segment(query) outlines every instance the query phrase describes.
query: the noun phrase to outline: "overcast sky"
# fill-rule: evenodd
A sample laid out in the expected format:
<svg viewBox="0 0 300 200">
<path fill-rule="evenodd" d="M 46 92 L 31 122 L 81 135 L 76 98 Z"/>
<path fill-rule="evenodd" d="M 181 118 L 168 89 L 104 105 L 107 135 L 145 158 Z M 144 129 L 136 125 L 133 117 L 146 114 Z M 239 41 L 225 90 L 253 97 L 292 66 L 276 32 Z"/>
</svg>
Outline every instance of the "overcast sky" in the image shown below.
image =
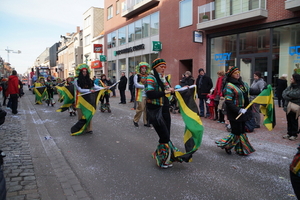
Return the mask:
<svg viewBox="0 0 300 200">
<path fill-rule="evenodd" d="M 60 35 L 75 32 L 77 26 L 83 27 L 83 13 L 91 7 L 104 7 L 104 0 L 0 0 L 0 55 L 5 62 L 10 61 L 12 67 L 16 69 L 18 73 L 24 73 L 28 68 L 33 66 L 35 60 L 47 47 L 51 47 L 55 43 L 60 41 Z M 10 53 L 8 58 L 7 48 L 16 52 L 20 50 L 22 54 Z"/>
</svg>

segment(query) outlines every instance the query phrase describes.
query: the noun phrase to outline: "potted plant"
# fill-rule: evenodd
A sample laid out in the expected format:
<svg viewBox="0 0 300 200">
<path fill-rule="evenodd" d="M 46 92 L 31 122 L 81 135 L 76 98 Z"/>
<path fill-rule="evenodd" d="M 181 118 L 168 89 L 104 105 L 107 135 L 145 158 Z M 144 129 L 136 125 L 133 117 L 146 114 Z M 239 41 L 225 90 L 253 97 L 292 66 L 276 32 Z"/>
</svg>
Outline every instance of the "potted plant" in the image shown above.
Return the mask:
<svg viewBox="0 0 300 200">
<path fill-rule="evenodd" d="M 208 15 L 204 14 L 202 17 L 202 21 L 205 22 L 203 21 L 208 21 L 209 20 Z"/>
</svg>

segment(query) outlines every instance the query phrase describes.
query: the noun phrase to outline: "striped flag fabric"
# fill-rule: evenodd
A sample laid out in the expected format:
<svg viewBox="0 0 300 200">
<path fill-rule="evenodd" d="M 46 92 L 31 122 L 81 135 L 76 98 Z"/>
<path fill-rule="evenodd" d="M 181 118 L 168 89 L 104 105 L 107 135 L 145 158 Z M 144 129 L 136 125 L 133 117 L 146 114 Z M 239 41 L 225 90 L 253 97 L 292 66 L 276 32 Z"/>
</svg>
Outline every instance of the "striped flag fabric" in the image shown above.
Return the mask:
<svg viewBox="0 0 300 200">
<path fill-rule="evenodd" d="M 42 87 L 34 87 L 34 91 L 36 99 L 36 103 L 41 104 L 42 104 L 42 101 L 45 96 L 46 96 L 47 92 L 46 87 L 44 86 L 40 86 Z"/>
<path fill-rule="evenodd" d="M 67 86 L 55 86 L 57 90 L 57 91 L 60 95 L 63 100 L 63 104 L 60 108 L 55 111 L 58 112 L 63 112 L 67 110 L 73 104 L 75 100 L 74 95 L 74 85 L 71 85 Z"/>
<path fill-rule="evenodd" d="M 105 90 L 103 89 L 97 91 L 85 94 L 78 95 L 77 98 L 78 108 L 81 109 L 82 113 L 82 119 L 79 120 L 71 129 L 71 135 L 73 136 L 82 134 L 85 130 L 87 126 L 91 120 L 96 111 L 98 102 L 99 102 L 100 96 L 104 94 Z"/>
<path fill-rule="evenodd" d="M 193 86 L 185 87 L 181 88 L 177 90 L 175 90 L 175 94 L 179 104 L 180 109 L 180 113 L 182 117 L 185 124 L 184 139 L 185 153 L 181 156 L 179 151 L 178 153 L 179 153 L 178 157 L 182 159 L 183 161 L 188 162 L 192 161 L 192 154 L 197 151 L 201 144 L 204 128 L 201 119 L 200 119 L 198 107 L 195 101 L 196 95 L 196 85 L 191 85 Z M 177 157 L 176 152 L 175 153 L 175 157 Z"/>
<path fill-rule="evenodd" d="M 264 115 L 264 119 L 263 123 L 269 131 L 270 131 L 275 127 L 276 123 L 275 111 L 273 89 L 272 91 L 272 86 L 269 84 L 267 87 L 267 89 L 264 89 L 251 103 L 261 104 L 260 109 L 261 113 Z"/>
</svg>

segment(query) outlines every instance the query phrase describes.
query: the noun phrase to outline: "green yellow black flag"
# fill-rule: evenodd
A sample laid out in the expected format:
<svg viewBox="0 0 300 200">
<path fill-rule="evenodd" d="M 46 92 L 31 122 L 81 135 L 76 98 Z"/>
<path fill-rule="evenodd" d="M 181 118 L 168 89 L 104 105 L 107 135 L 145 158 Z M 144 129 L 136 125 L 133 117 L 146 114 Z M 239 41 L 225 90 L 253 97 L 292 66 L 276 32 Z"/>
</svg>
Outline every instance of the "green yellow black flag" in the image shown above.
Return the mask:
<svg viewBox="0 0 300 200">
<path fill-rule="evenodd" d="M 184 140 L 185 150 L 187 152 L 182 155 L 176 155 L 176 152 L 174 157 L 178 157 L 187 162 L 191 161 L 192 155 L 199 148 L 202 141 L 202 139 L 204 128 L 201 119 L 200 119 L 198 107 L 195 101 L 196 93 L 196 86 L 194 85 L 192 86 L 186 87 L 176 90 L 175 93 L 176 96 L 179 104 L 180 109 L 180 113 L 182 116 L 183 120 L 185 124 Z"/>
<path fill-rule="evenodd" d="M 41 104 L 42 104 L 42 101 L 44 97 L 45 97 L 47 93 L 45 92 L 47 91 L 45 86 L 40 86 L 42 87 L 34 87 L 34 91 L 36 99 L 36 103 Z"/>
<path fill-rule="evenodd" d="M 59 93 L 61 97 L 59 98 L 63 99 L 63 105 L 55 112 L 63 112 L 67 110 L 73 104 L 75 100 L 74 95 L 74 85 L 71 85 L 67 86 L 54 86 L 57 88 L 57 92 Z"/>
<path fill-rule="evenodd" d="M 251 102 L 251 106 L 254 103 L 262 105 L 260 106 L 260 110 L 263 115 L 264 115 L 264 119 L 263 123 L 269 131 L 270 131 L 275 127 L 276 123 L 275 111 L 273 89 L 272 91 L 272 86 L 269 84 L 267 87 L 267 89 L 265 89 Z"/>
<path fill-rule="evenodd" d="M 72 136 L 78 135 L 82 134 L 85 130 L 87 126 L 90 122 L 94 114 L 95 114 L 98 102 L 99 102 L 100 96 L 102 96 L 105 91 L 104 89 L 90 93 L 82 94 L 77 96 L 78 99 L 77 100 L 78 108 L 81 109 L 82 115 L 82 119 L 79 120 L 71 129 Z"/>
</svg>

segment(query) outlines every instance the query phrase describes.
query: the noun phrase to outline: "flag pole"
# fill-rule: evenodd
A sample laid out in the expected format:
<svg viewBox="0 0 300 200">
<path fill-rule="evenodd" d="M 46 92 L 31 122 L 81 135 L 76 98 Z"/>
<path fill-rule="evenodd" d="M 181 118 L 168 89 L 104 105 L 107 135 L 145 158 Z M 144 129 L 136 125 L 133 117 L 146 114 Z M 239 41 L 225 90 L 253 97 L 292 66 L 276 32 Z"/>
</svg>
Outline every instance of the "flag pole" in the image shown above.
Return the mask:
<svg viewBox="0 0 300 200">
<path fill-rule="evenodd" d="M 249 103 L 247 107 L 244 109 L 248 109 L 253 103 L 252 103 L 255 99 L 250 103 Z M 240 113 L 236 118 L 236 120 L 240 117 L 243 113 Z"/>
</svg>

